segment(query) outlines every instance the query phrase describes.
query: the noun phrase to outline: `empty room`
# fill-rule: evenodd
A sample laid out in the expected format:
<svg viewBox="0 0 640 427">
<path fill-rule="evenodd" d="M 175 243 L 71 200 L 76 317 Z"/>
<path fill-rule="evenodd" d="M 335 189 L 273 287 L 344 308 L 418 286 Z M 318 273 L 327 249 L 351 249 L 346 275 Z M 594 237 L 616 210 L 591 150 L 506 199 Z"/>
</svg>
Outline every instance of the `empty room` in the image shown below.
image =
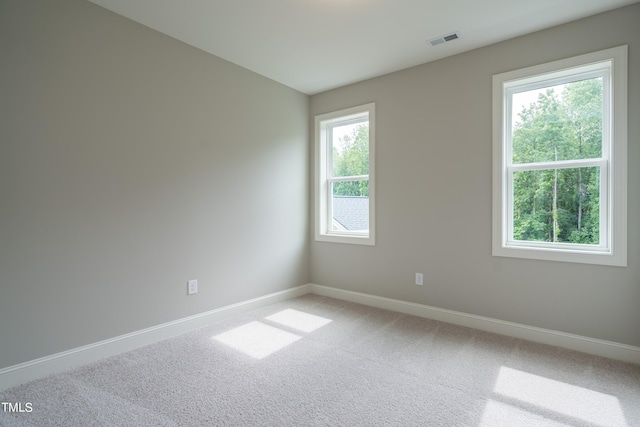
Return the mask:
<svg viewBox="0 0 640 427">
<path fill-rule="evenodd" d="M 0 0 L 0 426 L 203 426 L 207 425 L 270 426 L 640 426 L 640 136 L 640 2 L 633 0 L 513 0 L 436 2 L 429 0 L 183 0 Z"/>
</svg>

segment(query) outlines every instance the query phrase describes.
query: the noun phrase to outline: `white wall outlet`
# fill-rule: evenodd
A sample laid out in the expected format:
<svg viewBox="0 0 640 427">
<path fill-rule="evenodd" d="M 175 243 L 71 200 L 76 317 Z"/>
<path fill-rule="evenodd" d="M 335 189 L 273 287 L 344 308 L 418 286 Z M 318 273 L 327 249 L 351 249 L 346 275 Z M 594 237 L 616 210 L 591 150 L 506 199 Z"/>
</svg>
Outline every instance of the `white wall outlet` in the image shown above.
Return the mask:
<svg viewBox="0 0 640 427">
<path fill-rule="evenodd" d="M 418 285 L 422 286 L 424 284 L 423 281 L 423 274 L 421 273 L 416 273 L 415 276 L 415 284 Z"/>
<path fill-rule="evenodd" d="M 197 280 L 189 280 L 188 283 L 188 295 L 196 294 L 198 291 L 198 284 Z"/>
</svg>

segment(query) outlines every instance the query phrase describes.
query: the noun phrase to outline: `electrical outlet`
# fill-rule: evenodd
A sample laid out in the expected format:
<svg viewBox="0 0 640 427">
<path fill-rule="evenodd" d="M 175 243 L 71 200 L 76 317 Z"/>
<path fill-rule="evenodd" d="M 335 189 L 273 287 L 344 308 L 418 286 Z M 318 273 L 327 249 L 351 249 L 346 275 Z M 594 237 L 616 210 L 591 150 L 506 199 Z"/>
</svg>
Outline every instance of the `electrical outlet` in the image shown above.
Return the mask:
<svg viewBox="0 0 640 427">
<path fill-rule="evenodd" d="M 415 276 L 415 284 L 418 285 L 422 286 L 424 284 L 423 281 L 423 274 L 421 273 L 416 273 Z"/>
<path fill-rule="evenodd" d="M 188 283 L 188 295 L 196 294 L 198 291 L 198 284 L 197 280 L 189 280 Z"/>
</svg>

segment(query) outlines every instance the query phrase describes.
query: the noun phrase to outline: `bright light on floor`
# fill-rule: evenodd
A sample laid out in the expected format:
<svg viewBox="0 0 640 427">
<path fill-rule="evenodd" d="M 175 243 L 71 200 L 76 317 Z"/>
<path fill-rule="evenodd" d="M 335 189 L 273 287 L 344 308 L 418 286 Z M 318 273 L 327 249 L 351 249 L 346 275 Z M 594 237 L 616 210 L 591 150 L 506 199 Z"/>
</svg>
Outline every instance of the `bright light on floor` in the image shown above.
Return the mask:
<svg viewBox="0 0 640 427">
<path fill-rule="evenodd" d="M 287 309 L 265 318 L 266 319 L 297 330 L 308 333 L 313 331 L 331 322 L 331 320 L 326 318 L 291 309 Z"/>
<path fill-rule="evenodd" d="M 509 404 L 493 400 L 489 400 L 486 404 L 480 425 L 480 427 L 510 426 L 527 427 L 533 427 L 546 426 L 550 425 L 549 421 L 542 416 L 532 413 Z M 555 427 L 572 427 L 569 425 L 556 422 L 552 424 Z"/>
<path fill-rule="evenodd" d="M 618 399 L 614 396 L 514 369 L 506 367 L 501 367 L 495 386 L 494 392 L 507 398 L 512 401 L 514 400 L 555 413 L 602 426 L 614 426 L 627 427 L 624 415 Z M 492 408 L 488 402 L 487 407 L 495 413 L 495 404 Z"/>
<path fill-rule="evenodd" d="M 300 339 L 300 336 L 293 334 L 257 321 L 254 321 L 247 324 L 215 336 L 214 339 L 257 359 L 262 359 Z"/>
</svg>

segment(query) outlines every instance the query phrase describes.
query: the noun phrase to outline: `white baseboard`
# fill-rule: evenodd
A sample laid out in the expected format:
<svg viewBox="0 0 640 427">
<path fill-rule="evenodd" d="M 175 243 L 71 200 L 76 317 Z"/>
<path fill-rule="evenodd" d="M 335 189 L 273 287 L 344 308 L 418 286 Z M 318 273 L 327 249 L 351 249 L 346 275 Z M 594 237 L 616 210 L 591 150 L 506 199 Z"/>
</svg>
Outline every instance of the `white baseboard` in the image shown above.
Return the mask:
<svg viewBox="0 0 640 427">
<path fill-rule="evenodd" d="M 551 330 L 510 322 L 419 304 L 319 285 L 309 284 L 312 293 L 375 307 L 418 316 L 504 335 L 578 351 L 631 363 L 640 364 L 640 347 L 633 346 Z"/>
<path fill-rule="evenodd" d="M 234 304 L 130 333 L 26 362 L 0 369 L 0 390 L 63 371 L 143 346 L 184 333 L 213 322 L 235 315 L 271 304 L 300 296 L 310 292 L 310 285 L 302 285 L 293 288 Z"/>
<path fill-rule="evenodd" d="M 184 333 L 207 324 L 271 304 L 311 293 L 418 316 L 555 346 L 632 363 L 640 364 L 640 348 L 628 345 L 545 329 L 414 303 L 345 290 L 314 284 L 307 284 L 216 309 L 84 346 L 19 364 L 0 369 L 0 390 L 89 363 Z"/>
</svg>

